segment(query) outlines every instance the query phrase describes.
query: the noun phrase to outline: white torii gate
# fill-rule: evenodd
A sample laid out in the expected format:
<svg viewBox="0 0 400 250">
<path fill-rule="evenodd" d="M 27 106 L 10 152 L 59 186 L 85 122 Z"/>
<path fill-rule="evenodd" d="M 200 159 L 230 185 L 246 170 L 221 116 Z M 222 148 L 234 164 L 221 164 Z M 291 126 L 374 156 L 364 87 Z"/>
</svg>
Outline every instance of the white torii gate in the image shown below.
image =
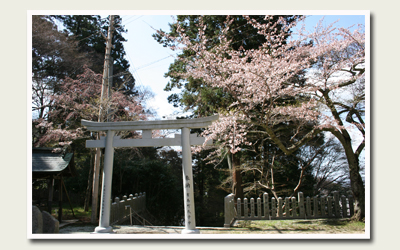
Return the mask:
<svg viewBox="0 0 400 250">
<path fill-rule="evenodd" d="M 182 152 L 183 183 L 184 193 L 185 228 L 181 234 L 195 234 L 199 232 L 195 224 L 195 209 L 193 189 L 193 177 L 192 164 L 191 145 L 202 145 L 206 138 L 199 137 L 195 134 L 190 134 L 190 128 L 204 128 L 210 125 L 214 121 L 219 119 L 218 115 L 208 117 L 192 119 L 163 120 L 155 121 L 108 122 L 95 122 L 83 120 L 80 123 L 90 131 L 106 131 L 107 135 L 99 140 L 86 140 L 86 148 L 105 148 L 103 174 L 102 190 L 99 226 L 95 228 L 94 233 L 113 233 L 110 223 L 111 194 L 113 167 L 114 147 L 148 147 L 171 146 L 182 146 Z M 152 138 L 152 130 L 161 130 L 165 129 L 181 129 L 181 135 L 175 135 L 175 138 Z M 116 131 L 133 131 L 135 130 L 142 130 L 142 139 L 121 139 L 117 136 L 114 136 Z"/>
</svg>

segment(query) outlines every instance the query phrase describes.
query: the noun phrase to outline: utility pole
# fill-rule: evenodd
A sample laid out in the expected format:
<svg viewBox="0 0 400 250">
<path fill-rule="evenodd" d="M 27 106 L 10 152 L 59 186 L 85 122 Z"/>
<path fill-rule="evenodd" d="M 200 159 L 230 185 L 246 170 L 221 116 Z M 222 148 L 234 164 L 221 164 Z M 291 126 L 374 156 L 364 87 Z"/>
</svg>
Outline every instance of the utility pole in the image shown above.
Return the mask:
<svg viewBox="0 0 400 250">
<path fill-rule="evenodd" d="M 104 115 L 108 116 L 107 115 L 107 110 L 104 110 L 105 106 L 103 102 L 109 98 L 111 93 L 110 78 L 112 74 L 111 70 L 113 61 L 111 56 L 112 42 L 113 27 L 114 21 L 114 16 L 110 14 L 109 19 L 109 25 L 107 37 L 102 34 L 106 40 L 106 47 L 104 63 L 103 74 L 102 86 L 100 102 L 98 122 L 104 122 Z M 92 200 L 92 206 L 91 223 L 96 223 L 98 215 L 99 193 L 100 168 L 101 150 L 100 148 L 96 148 L 95 160 L 94 166 L 93 177 Z M 101 139 L 100 138 L 100 132 L 97 133 L 97 140 Z"/>
<path fill-rule="evenodd" d="M 109 19 L 110 24 L 108 30 L 108 34 L 106 38 L 105 36 L 106 42 L 106 47 L 104 64 L 103 73 L 102 89 L 101 94 L 101 102 L 99 114 L 99 122 L 105 121 L 104 120 L 103 116 L 104 114 L 104 104 L 103 106 L 104 97 L 109 98 L 110 93 L 111 89 L 110 82 L 110 75 L 111 77 L 110 71 L 112 63 L 111 53 L 112 45 L 112 36 L 113 30 L 114 16 L 110 14 Z"/>
</svg>

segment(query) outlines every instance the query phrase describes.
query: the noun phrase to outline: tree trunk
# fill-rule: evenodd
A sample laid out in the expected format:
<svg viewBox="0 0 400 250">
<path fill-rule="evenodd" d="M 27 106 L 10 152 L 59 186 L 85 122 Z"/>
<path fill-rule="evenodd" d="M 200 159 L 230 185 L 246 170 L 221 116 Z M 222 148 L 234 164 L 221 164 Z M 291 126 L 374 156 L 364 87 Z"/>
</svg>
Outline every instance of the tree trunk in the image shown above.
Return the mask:
<svg viewBox="0 0 400 250">
<path fill-rule="evenodd" d="M 84 207 L 84 211 L 87 212 L 89 211 L 92 186 L 93 178 L 93 163 L 94 153 L 92 152 L 91 151 L 90 156 L 91 154 L 90 163 L 89 167 L 90 166 L 88 178 L 88 183 L 85 195 Z"/>
<path fill-rule="evenodd" d="M 350 178 L 350 182 L 351 188 L 354 198 L 354 209 L 355 213 L 352 219 L 355 220 L 360 221 L 364 220 L 365 216 L 365 189 L 363 181 L 360 172 L 359 159 L 359 155 L 365 145 L 363 141 L 359 146 L 356 151 L 353 151 L 352 142 L 351 137 L 349 133 L 346 129 L 341 129 L 339 130 L 330 130 L 333 135 L 339 140 L 343 147 L 345 151 L 346 156 L 349 166 Z M 319 90 L 323 95 L 326 102 L 331 111 L 333 116 L 340 126 L 343 126 L 343 123 L 340 117 L 339 113 L 336 109 L 334 104 L 330 98 L 329 95 L 330 90 Z"/>
<path fill-rule="evenodd" d="M 242 201 L 244 197 L 242 183 L 242 179 L 240 165 L 240 158 L 239 154 L 233 154 L 232 157 L 232 176 L 233 184 L 232 191 L 235 197 L 235 201 L 237 198 L 241 198 Z"/>
<path fill-rule="evenodd" d="M 349 165 L 350 179 L 351 190 L 352 190 L 354 201 L 354 210 L 355 212 L 352 219 L 357 221 L 361 221 L 365 219 L 365 189 L 364 184 L 362 178 L 360 174 L 360 168 L 359 163 L 358 156 L 353 150 L 350 137 L 347 133 L 347 130 L 343 134 L 336 132 L 333 133 L 339 140 L 344 148 L 347 160 Z"/>
<path fill-rule="evenodd" d="M 198 166 L 200 167 L 199 171 L 197 175 L 198 181 L 198 187 L 199 191 L 198 198 L 198 202 L 200 206 L 200 211 L 196 212 L 200 215 L 196 216 L 196 217 L 198 225 L 203 225 L 204 211 L 206 208 L 204 205 L 204 172 L 200 170 L 203 170 L 203 166 Z"/>
<path fill-rule="evenodd" d="M 98 214 L 99 194 L 99 188 L 101 179 L 100 174 L 100 166 L 101 150 L 98 148 L 96 148 L 95 159 L 93 169 L 94 167 L 93 173 L 93 177 L 92 185 L 93 183 L 92 192 L 92 206 L 91 223 L 95 224 L 97 221 Z"/>
<path fill-rule="evenodd" d="M 364 220 L 365 216 L 365 189 L 363 181 L 361 176 L 359 172 L 360 168 L 359 169 L 358 159 L 356 159 L 352 162 L 349 161 L 350 178 L 351 188 L 354 198 L 354 210 L 355 212 L 353 217 L 352 218 L 353 220 L 360 221 Z"/>
</svg>

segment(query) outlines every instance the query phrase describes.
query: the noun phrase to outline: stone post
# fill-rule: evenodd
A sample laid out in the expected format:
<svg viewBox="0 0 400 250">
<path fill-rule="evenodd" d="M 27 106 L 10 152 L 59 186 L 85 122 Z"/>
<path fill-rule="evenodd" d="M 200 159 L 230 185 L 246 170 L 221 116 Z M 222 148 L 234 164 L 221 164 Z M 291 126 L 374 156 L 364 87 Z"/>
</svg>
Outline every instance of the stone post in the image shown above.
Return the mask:
<svg viewBox="0 0 400 250">
<path fill-rule="evenodd" d="M 320 202 L 321 208 L 321 216 L 324 217 L 326 216 L 326 200 L 327 200 L 326 196 L 322 196 L 324 197 L 320 197 L 320 200 L 321 204 Z"/>
<path fill-rule="evenodd" d="M 291 206 L 292 210 L 291 214 L 292 218 L 296 218 L 297 216 L 297 204 L 296 199 L 297 198 L 293 197 L 291 199 Z"/>
<path fill-rule="evenodd" d="M 250 201 L 250 206 L 251 210 L 250 213 L 250 217 L 253 218 L 255 217 L 255 209 L 254 198 L 251 198 Z"/>
<path fill-rule="evenodd" d="M 307 195 L 306 202 L 306 216 L 310 217 L 308 218 L 312 217 L 311 202 L 311 198 L 308 196 Z"/>
<path fill-rule="evenodd" d="M 301 218 L 305 218 L 305 207 L 304 194 L 301 192 L 299 192 L 298 195 L 298 201 L 299 213 L 299 217 Z"/>
<path fill-rule="evenodd" d="M 242 208 L 241 200 L 239 197 L 237 200 L 237 218 L 240 219 L 242 218 L 242 211 L 241 207 Z"/>
<path fill-rule="evenodd" d="M 313 199 L 313 208 L 314 206 L 313 213 L 313 217 L 316 218 L 319 216 L 318 209 L 318 200 L 319 200 L 317 196 L 314 196 Z"/>
<path fill-rule="evenodd" d="M 269 219 L 269 197 L 268 193 L 264 193 L 263 195 L 264 207 L 264 219 Z"/>
<path fill-rule="evenodd" d="M 235 217 L 234 204 L 234 195 L 232 194 L 230 194 L 225 197 L 224 202 L 225 222 L 224 227 L 230 227 L 230 226 L 233 221 Z"/>
<path fill-rule="evenodd" d="M 244 218 L 247 219 L 249 215 L 248 210 L 248 199 L 246 198 L 244 198 L 244 210 L 243 208 L 244 212 Z"/>
<path fill-rule="evenodd" d="M 198 234 L 200 233 L 198 229 L 196 229 L 195 218 L 195 206 L 193 190 L 193 179 L 192 164 L 192 160 L 190 140 L 190 129 L 185 127 L 184 126 L 181 130 L 182 157 L 183 172 L 184 194 L 184 200 L 185 222 L 185 229 L 180 233 L 185 234 Z"/>
<path fill-rule="evenodd" d="M 111 198 L 112 177 L 113 167 L 113 158 L 114 154 L 113 141 L 115 131 L 109 130 L 107 132 L 104 158 L 103 177 L 102 187 L 101 208 L 100 213 L 99 226 L 95 228 L 94 233 L 113 233 L 112 228 L 110 225 L 110 220 Z"/>
<path fill-rule="evenodd" d="M 257 216 L 260 220 L 262 218 L 261 215 L 262 217 L 261 203 L 261 199 L 259 196 L 257 199 Z"/>
<path fill-rule="evenodd" d="M 290 201 L 289 197 L 285 197 L 285 217 L 288 218 L 290 217 Z"/>
<path fill-rule="evenodd" d="M 283 216 L 283 199 L 280 197 L 278 197 L 278 213 L 277 217 L 282 218 Z"/>
<path fill-rule="evenodd" d="M 138 211 L 139 207 L 139 198 L 137 197 L 139 197 L 137 193 L 136 192 L 134 198 L 135 202 L 134 200 L 134 205 L 133 210 Z"/>
<path fill-rule="evenodd" d="M 276 200 L 275 197 L 272 197 L 271 200 L 271 216 L 272 218 L 276 218 L 277 214 Z"/>
<path fill-rule="evenodd" d="M 134 202 L 133 197 L 134 197 L 132 193 L 131 195 L 130 193 L 129 197 L 128 201 L 129 199 L 129 204 L 131 207 L 132 208 L 133 208 L 133 204 Z"/>
</svg>

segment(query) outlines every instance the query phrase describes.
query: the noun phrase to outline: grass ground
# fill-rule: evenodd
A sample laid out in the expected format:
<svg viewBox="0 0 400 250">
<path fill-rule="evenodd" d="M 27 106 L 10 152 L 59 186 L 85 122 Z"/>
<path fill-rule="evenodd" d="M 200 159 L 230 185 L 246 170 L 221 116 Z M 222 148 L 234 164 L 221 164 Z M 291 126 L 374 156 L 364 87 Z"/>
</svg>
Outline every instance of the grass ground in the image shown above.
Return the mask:
<svg viewBox="0 0 400 250">
<path fill-rule="evenodd" d="M 201 230 L 201 233 L 206 234 L 365 234 L 365 223 L 352 221 L 349 219 L 315 219 L 311 220 L 273 220 L 237 221 L 233 227 L 224 229 L 222 224 L 220 228 L 207 229 L 205 228 Z M 65 206 L 63 209 L 63 220 L 76 219 L 80 220 L 74 226 L 91 226 L 90 220 L 91 212 L 90 210 L 86 212 L 82 207 L 77 206 L 73 207 L 75 216 L 73 216 L 69 206 Z"/>
<path fill-rule="evenodd" d="M 63 211 L 62 220 L 69 220 L 78 219 L 80 223 L 90 223 L 91 217 L 91 210 L 89 207 L 89 211 L 84 211 L 84 208 L 80 206 L 74 206 L 72 207 L 73 211 L 73 213 L 69 204 L 63 204 Z M 58 218 L 58 207 L 54 206 L 53 205 L 52 214 L 55 218 Z"/>
<path fill-rule="evenodd" d="M 249 221 L 238 221 L 236 226 L 232 228 L 233 233 L 279 233 L 283 234 L 288 233 L 319 234 L 365 234 L 365 222 L 355 222 L 348 219 L 314 219 L 312 220 L 271 220 Z"/>
</svg>

